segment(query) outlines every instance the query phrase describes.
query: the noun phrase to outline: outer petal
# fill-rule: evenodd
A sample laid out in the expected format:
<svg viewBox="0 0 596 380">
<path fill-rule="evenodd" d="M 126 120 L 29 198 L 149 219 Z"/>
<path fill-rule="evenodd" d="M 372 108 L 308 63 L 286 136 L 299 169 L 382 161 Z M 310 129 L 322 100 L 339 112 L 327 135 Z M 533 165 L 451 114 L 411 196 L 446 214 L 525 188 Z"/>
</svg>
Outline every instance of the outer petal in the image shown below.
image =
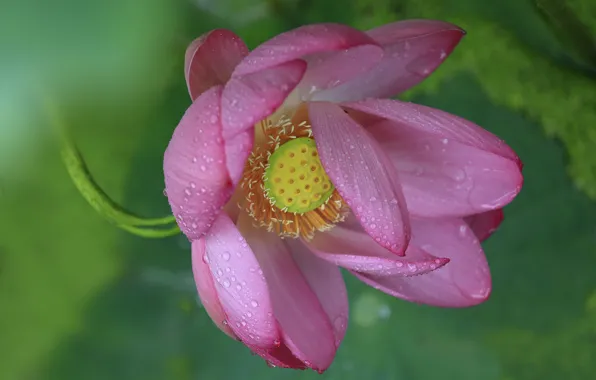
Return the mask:
<svg viewBox="0 0 596 380">
<path fill-rule="evenodd" d="M 309 100 L 317 97 L 316 93 L 322 91 L 339 86 L 364 75 L 380 62 L 384 53 L 382 47 L 375 45 L 360 45 L 346 50 L 322 53 L 312 55 L 307 58 L 308 66 L 306 73 L 297 90 L 302 100 Z"/>
<path fill-rule="evenodd" d="M 367 233 L 382 246 L 397 254 L 403 255 L 409 240 L 409 227 L 407 209 L 394 169 L 376 141 L 338 106 L 330 103 L 314 102 L 308 106 L 313 133 L 322 163 L 333 184 L 349 206 Z"/>
<path fill-rule="evenodd" d="M 385 25 L 367 32 L 367 34 L 384 47 L 385 54 L 383 59 L 377 66 L 355 79 L 333 89 L 316 94 L 312 100 L 350 101 L 363 99 L 368 97 L 381 98 L 391 97 L 414 86 L 423 80 L 435 70 L 447 57 L 459 42 L 465 33 L 462 29 L 452 24 L 430 20 L 407 20 Z"/>
<path fill-rule="evenodd" d="M 226 166 L 233 184 L 237 185 L 242 178 L 247 158 L 248 158 L 253 148 L 254 138 L 254 131 L 250 130 L 246 130 L 235 135 L 227 139 L 225 143 Z"/>
<path fill-rule="evenodd" d="M 387 276 L 392 275 L 410 276 L 424 274 L 436 269 L 446 264 L 450 260 L 433 256 L 416 246 L 408 245 L 405 257 L 400 257 L 382 247 L 374 242 L 371 237 L 361 229 L 351 229 L 340 225 L 322 234 L 317 234 L 313 240 L 307 244 L 313 254 L 336 265 L 342 266 L 347 269 L 366 274 Z"/>
<path fill-rule="evenodd" d="M 269 349 L 253 349 L 255 353 L 256 353 L 267 361 L 268 365 L 274 367 L 288 368 L 299 369 L 306 369 L 307 367 L 304 363 L 294 356 L 291 351 L 285 343 L 280 343 L 279 346 Z"/>
<path fill-rule="evenodd" d="M 292 239 L 288 239 L 285 244 L 289 247 L 293 258 L 300 269 L 311 288 L 314 291 L 333 326 L 335 338 L 335 344 L 337 348 L 342 341 L 346 331 L 348 322 L 349 312 L 348 300 L 346 287 L 341 272 L 337 266 L 332 264 L 313 255 L 310 251 L 300 240 Z"/>
<path fill-rule="evenodd" d="M 278 236 L 263 229 L 253 227 L 249 218 L 246 214 L 241 214 L 238 224 L 257 258 L 267 281 L 275 316 L 281 329 L 284 343 L 291 349 L 292 353 L 309 367 L 321 371 L 325 370 L 331 363 L 335 355 L 336 349 L 336 340 L 332 324 L 316 293 L 313 289 L 283 242 Z"/>
<path fill-rule="evenodd" d="M 223 85 L 227 82 L 236 66 L 248 53 L 248 49 L 240 37 L 228 30 L 222 29 L 218 29 L 209 32 L 194 40 L 189 46 L 186 51 L 185 58 L 185 76 L 190 96 L 194 100 L 202 93 L 211 87 L 217 85 Z"/>
<path fill-rule="evenodd" d="M 225 162 L 226 158 L 220 116 L 221 86 L 215 86 L 203 93 L 189 108 L 174 131 L 172 138 L 164 154 L 164 169 L 166 193 L 172 210 L 182 231 L 191 241 L 196 240 L 203 236 L 231 196 L 234 190 Z"/>
<path fill-rule="evenodd" d="M 402 126 L 433 134 L 441 139 L 445 138 L 508 158 L 517 163 L 521 167 L 521 162 L 513 150 L 501 139 L 473 123 L 464 119 L 440 110 L 416 104 L 386 99 L 367 99 L 362 101 L 343 104 L 344 106 L 379 117 L 389 119 Z"/>
<path fill-rule="evenodd" d="M 203 306 L 215 324 L 225 333 L 232 338 L 237 339 L 236 335 L 228 325 L 228 319 L 221 305 L 213 280 L 209 267 L 204 261 L 204 257 L 206 257 L 205 242 L 203 238 L 192 242 L 192 266 L 194 278 L 199 296 Z"/>
<path fill-rule="evenodd" d="M 223 92 L 222 107 L 222 115 L 224 130 L 223 136 L 227 139 L 231 138 L 252 128 L 257 123 L 273 113 L 284 101 L 300 81 L 306 69 L 306 63 L 301 60 L 293 60 L 268 69 L 246 75 L 233 77 L 227 84 Z"/>
<path fill-rule="evenodd" d="M 233 74 L 234 76 L 254 73 L 293 60 L 315 53 L 341 50 L 360 45 L 377 45 L 375 41 L 364 33 L 345 25 L 327 23 L 329 24 L 315 24 L 303 26 L 278 35 L 262 44 L 252 51 L 236 68 Z"/>
<path fill-rule="evenodd" d="M 496 230 L 504 219 L 503 210 L 501 209 L 494 210 L 469 216 L 464 219 L 470 227 L 477 237 L 479 241 L 483 241 L 487 239 Z"/>
<path fill-rule="evenodd" d="M 440 138 L 435 134 L 425 132 L 394 122 L 384 121 L 366 129 L 380 142 L 397 169 L 409 212 L 414 215 L 431 217 L 464 216 L 502 207 L 511 202 L 521 189 L 523 178 L 520 170 L 516 162 L 508 158 L 446 138 Z"/>
<path fill-rule="evenodd" d="M 411 244 L 422 248 L 432 254 L 448 257 L 451 261 L 445 266 L 427 274 L 412 277 L 394 276 L 375 276 L 353 273 L 364 282 L 376 288 L 389 294 L 409 301 L 445 307 L 463 307 L 475 305 L 484 301 L 490 296 L 491 284 L 490 274 L 487 262 L 481 247 L 475 235 L 462 219 L 442 220 L 429 219 L 421 220 L 412 219 L 412 239 Z"/>
<path fill-rule="evenodd" d="M 270 349 L 279 345 L 280 337 L 275 320 L 266 281 L 260 272 L 259 266 L 255 255 L 234 224 L 226 214 L 222 212 L 205 238 L 206 261 L 213 277 L 215 288 L 219 296 L 222 308 L 227 316 L 229 326 L 242 342 L 252 348 L 259 349 Z"/>
</svg>

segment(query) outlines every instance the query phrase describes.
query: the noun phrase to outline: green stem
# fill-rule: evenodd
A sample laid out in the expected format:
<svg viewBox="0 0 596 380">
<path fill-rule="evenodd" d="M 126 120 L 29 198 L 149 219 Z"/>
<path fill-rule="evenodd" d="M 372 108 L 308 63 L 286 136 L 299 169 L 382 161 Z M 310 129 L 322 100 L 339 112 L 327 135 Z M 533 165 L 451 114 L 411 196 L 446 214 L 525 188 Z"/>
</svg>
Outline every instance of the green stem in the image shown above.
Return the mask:
<svg viewBox="0 0 596 380">
<path fill-rule="evenodd" d="M 162 238 L 174 236 L 180 234 L 180 228 L 176 225 L 170 228 L 165 229 L 143 228 L 127 225 L 117 225 L 122 229 L 132 234 L 147 238 Z"/>
<path fill-rule="evenodd" d="M 46 111 L 52 125 L 58 134 L 61 146 L 60 153 L 67 170 L 74 184 L 86 201 L 101 215 L 112 223 L 129 232 L 140 236 L 157 238 L 171 236 L 181 232 L 177 226 L 166 229 L 154 229 L 138 228 L 145 226 L 164 226 L 175 223 L 175 217 L 171 215 L 159 218 L 143 218 L 125 210 L 108 196 L 93 179 L 82 156 L 71 139 L 55 104 L 46 96 L 44 100 Z"/>
</svg>

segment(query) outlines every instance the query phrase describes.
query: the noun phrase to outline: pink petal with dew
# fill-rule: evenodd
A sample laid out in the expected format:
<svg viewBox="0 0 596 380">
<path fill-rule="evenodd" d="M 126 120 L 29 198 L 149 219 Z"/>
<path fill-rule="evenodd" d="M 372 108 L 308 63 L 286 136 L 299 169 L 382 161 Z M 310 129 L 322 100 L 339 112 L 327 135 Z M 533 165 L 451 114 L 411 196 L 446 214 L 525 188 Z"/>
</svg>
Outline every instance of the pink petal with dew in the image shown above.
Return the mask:
<svg viewBox="0 0 596 380">
<path fill-rule="evenodd" d="M 516 162 L 521 169 L 521 161 L 512 149 L 502 140 L 490 132 L 467 120 L 440 110 L 416 104 L 387 99 L 368 99 L 358 102 L 343 103 L 343 106 L 372 115 L 390 120 L 405 127 L 433 134 L 441 139 L 445 138 L 502 156 Z"/>
<path fill-rule="evenodd" d="M 314 54 L 306 58 L 308 65 L 305 75 L 297 89 L 299 97 L 304 100 L 308 100 L 313 97 L 315 97 L 317 92 L 340 86 L 344 83 L 349 82 L 363 75 L 380 62 L 383 57 L 383 50 L 380 46 L 374 45 L 360 45 L 346 50 Z"/>
<path fill-rule="evenodd" d="M 301 80 L 306 69 L 306 63 L 301 60 L 294 60 L 258 72 L 234 77 L 225 86 L 222 99 L 222 115 L 224 131 L 223 135 L 227 140 L 250 129 L 252 130 L 253 126 L 273 113 L 281 106 L 287 97 Z"/>
<path fill-rule="evenodd" d="M 279 324 L 282 333 L 283 341 L 291 350 L 293 354 L 310 368 L 323 372 L 332 363 L 336 350 L 336 340 L 332 323 L 308 280 L 284 243 L 278 236 L 263 229 L 252 226 L 252 221 L 248 215 L 241 214 L 238 223 L 239 227 L 256 256 L 267 282 L 275 317 Z"/>
<path fill-rule="evenodd" d="M 394 96 L 418 84 L 438 68 L 442 62 L 446 59 L 465 34 L 463 30 L 452 24 L 430 20 L 406 20 L 382 26 L 366 33 L 384 47 L 384 56 L 382 61 L 372 69 L 354 79 L 332 89 L 315 94 L 312 100 L 353 101 L 369 97 L 378 98 L 385 98 Z"/>
<path fill-rule="evenodd" d="M 337 266 L 319 258 L 312 254 L 307 246 L 301 241 L 297 239 L 287 239 L 286 244 L 289 248 L 293 258 L 313 291 L 314 291 L 333 326 L 334 332 L 336 349 L 340 345 L 343 339 L 348 325 L 349 307 L 346 287 L 340 270 Z"/>
<path fill-rule="evenodd" d="M 204 235 L 231 196 L 234 190 L 225 162 L 227 160 L 222 137 L 222 126 L 220 116 L 221 86 L 216 86 L 206 91 L 189 107 L 176 128 L 164 155 L 164 170 L 166 194 L 173 213 L 182 231 L 191 241 L 196 240 Z"/>
<path fill-rule="evenodd" d="M 363 45 L 378 45 L 375 41 L 364 33 L 348 26 L 339 24 L 328 23 L 326 24 L 315 24 L 303 26 L 278 35 L 255 48 L 235 69 L 233 76 L 237 76 L 249 74 L 273 67 L 286 62 L 301 58 L 310 54 L 347 49 L 354 46 Z"/>
<path fill-rule="evenodd" d="M 232 330 L 228 325 L 228 319 L 221 305 L 213 280 L 210 270 L 208 266 L 203 259 L 206 255 L 204 238 L 192 242 L 192 266 L 194 279 L 201 302 L 206 311 L 212 320 L 219 328 L 222 331 L 234 339 L 238 339 Z"/>
<path fill-rule="evenodd" d="M 269 349 L 275 347 L 280 340 L 277 324 L 274 317 L 267 284 L 259 268 L 259 264 L 251 248 L 227 215 L 222 212 L 205 238 L 205 250 L 206 254 L 203 258 L 209 267 L 222 308 L 228 318 L 228 325 L 243 343 L 252 348 Z"/>
<path fill-rule="evenodd" d="M 344 223 L 322 234 L 317 234 L 307 245 L 313 254 L 336 265 L 361 273 L 386 276 L 393 275 L 410 276 L 424 274 L 436 269 L 446 264 L 450 260 L 433 256 L 418 247 L 409 245 L 404 256 L 398 256 L 377 244 L 369 235 L 360 228 L 356 229 L 345 227 Z"/>
<path fill-rule="evenodd" d="M 231 76 L 234 69 L 238 64 L 248 53 L 248 49 L 240 37 L 228 30 L 222 29 L 216 29 L 205 34 L 196 39 L 188 46 L 185 56 L 185 77 L 190 96 L 194 100 L 202 93 L 213 86 L 225 84 Z"/>
<path fill-rule="evenodd" d="M 323 102 L 311 102 L 308 107 L 313 134 L 324 169 L 339 193 L 350 207 L 366 232 L 380 245 L 399 255 L 404 255 L 409 239 L 409 228 L 408 215 L 401 189 L 394 169 L 378 144 L 367 132 L 337 105 Z"/>
<path fill-rule="evenodd" d="M 253 130 L 247 130 L 228 138 L 225 144 L 226 166 L 233 184 L 237 185 L 242 178 L 246 162 L 252 151 L 255 135 Z"/>
<path fill-rule="evenodd" d="M 450 258 L 450 262 L 441 268 L 426 274 L 411 277 L 395 276 L 378 276 L 354 273 L 358 278 L 369 285 L 386 293 L 409 301 L 445 307 L 464 307 L 476 305 L 487 300 L 491 291 L 491 279 L 487 260 L 475 235 L 464 221 L 460 219 L 412 219 L 412 239 L 410 244 L 417 246 L 433 255 Z"/>
<path fill-rule="evenodd" d="M 496 231 L 504 218 L 503 209 L 498 209 L 473 215 L 468 216 L 464 218 L 465 222 L 469 225 L 472 230 L 477 237 L 479 241 L 483 241 L 492 235 L 492 233 Z"/>
<path fill-rule="evenodd" d="M 432 217 L 458 217 L 474 214 L 488 210 L 501 208 L 512 201 L 521 189 L 523 178 L 518 165 L 514 160 L 447 138 L 441 138 L 434 134 L 415 129 L 403 124 L 390 121 L 383 121 L 366 129 L 377 139 L 390 158 L 398 173 L 409 212 L 413 215 Z"/>
</svg>

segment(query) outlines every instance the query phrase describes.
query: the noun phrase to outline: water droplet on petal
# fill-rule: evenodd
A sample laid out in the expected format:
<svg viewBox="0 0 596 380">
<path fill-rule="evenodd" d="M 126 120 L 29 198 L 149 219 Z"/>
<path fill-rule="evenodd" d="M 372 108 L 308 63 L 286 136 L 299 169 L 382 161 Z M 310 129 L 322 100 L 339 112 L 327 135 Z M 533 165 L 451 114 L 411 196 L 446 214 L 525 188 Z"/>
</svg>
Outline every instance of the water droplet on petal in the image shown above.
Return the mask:
<svg viewBox="0 0 596 380">
<path fill-rule="evenodd" d="M 459 232 L 462 237 L 465 237 L 467 234 L 467 229 L 465 225 L 461 225 L 459 228 Z"/>
</svg>

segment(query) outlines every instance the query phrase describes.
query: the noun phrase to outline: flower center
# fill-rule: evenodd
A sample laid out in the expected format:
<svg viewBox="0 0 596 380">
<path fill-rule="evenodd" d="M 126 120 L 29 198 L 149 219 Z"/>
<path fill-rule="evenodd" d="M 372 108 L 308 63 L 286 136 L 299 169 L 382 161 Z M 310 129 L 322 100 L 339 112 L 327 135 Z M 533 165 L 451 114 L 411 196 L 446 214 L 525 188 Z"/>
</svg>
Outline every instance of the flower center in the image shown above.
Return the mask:
<svg viewBox="0 0 596 380">
<path fill-rule="evenodd" d="M 269 158 L 269 162 L 264 174 L 264 187 L 271 204 L 284 211 L 301 214 L 314 210 L 327 202 L 333 193 L 335 189 L 322 167 L 317 151 L 315 142 L 312 138 L 300 137 L 289 141 L 277 148 Z"/>
<path fill-rule="evenodd" d="M 310 126 L 305 118 L 296 120 L 297 116 L 292 119 L 283 116 L 277 121 L 265 120 L 257 126 L 257 137 L 253 151 L 250 156 L 240 185 L 245 194 L 245 201 L 242 207 L 255 221 L 258 225 L 283 237 L 287 237 L 311 239 L 316 231 L 328 230 L 345 218 L 347 207 L 325 172 L 320 160 Z"/>
</svg>

